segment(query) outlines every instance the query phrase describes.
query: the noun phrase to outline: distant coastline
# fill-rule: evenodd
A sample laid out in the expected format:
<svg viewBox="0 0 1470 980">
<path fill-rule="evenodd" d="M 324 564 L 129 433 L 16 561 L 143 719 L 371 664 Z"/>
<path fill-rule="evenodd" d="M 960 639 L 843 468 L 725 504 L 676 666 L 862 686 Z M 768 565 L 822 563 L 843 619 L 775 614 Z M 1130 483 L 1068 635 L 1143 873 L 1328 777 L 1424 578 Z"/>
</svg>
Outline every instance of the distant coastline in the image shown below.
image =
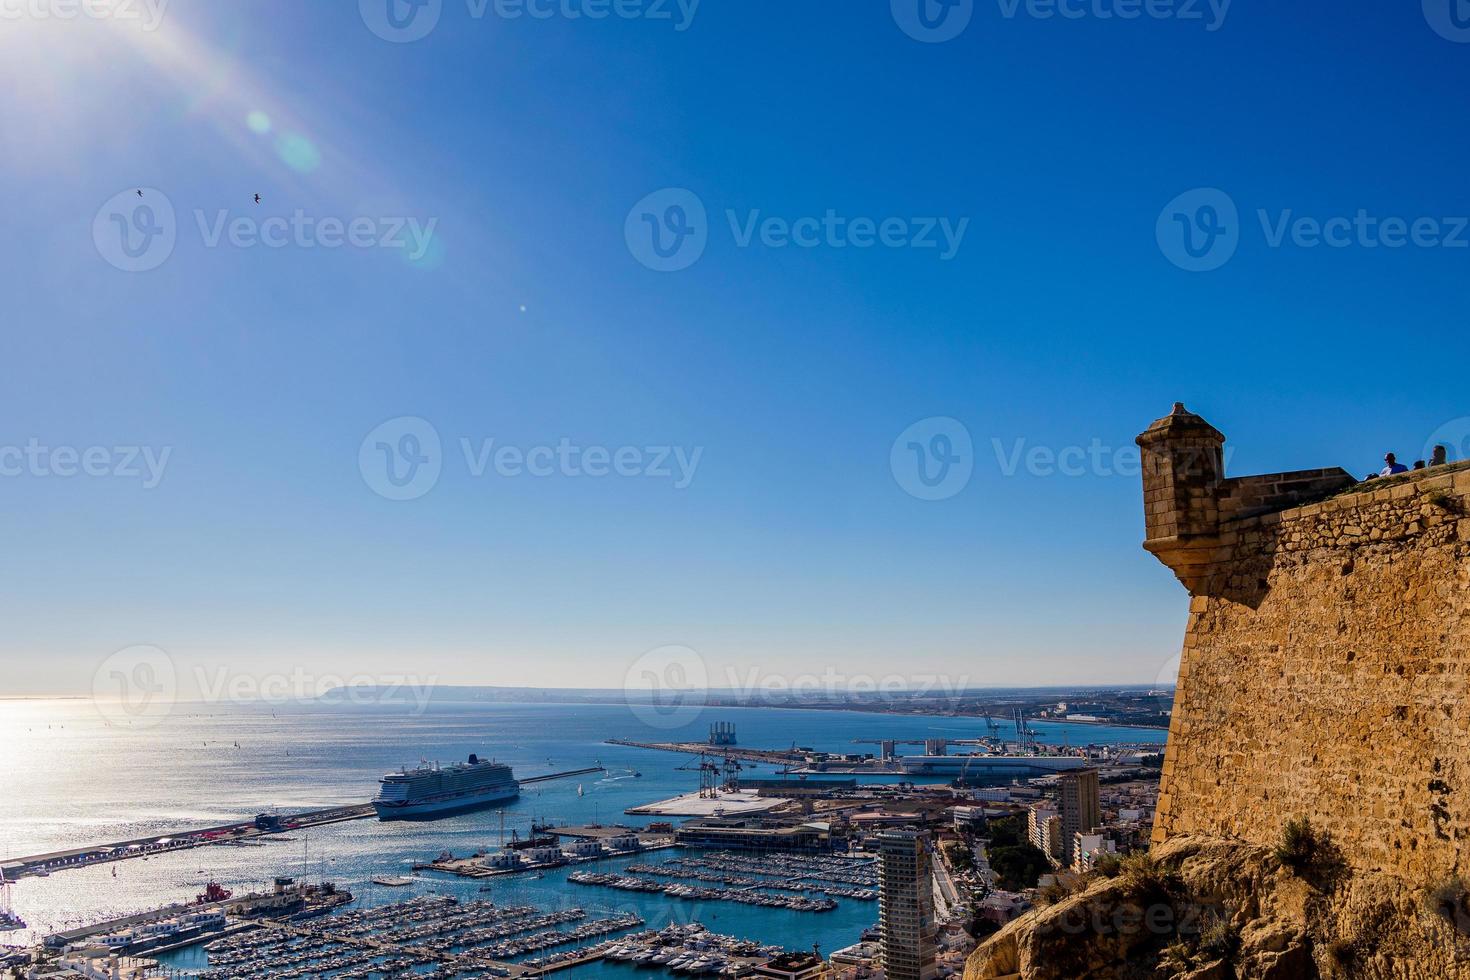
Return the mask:
<svg viewBox="0 0 1470 980">
<path fill-rule="evenodd" d="M 983 719 L 988 716 L 1004 721 L 1020 709 L 1028 722 L 1168 731 L 1168 722 L 1153 724 L 1134 719 L 1098 717 L 1083 720 L 1041 715 L 1035 708 L 1078 696 L 1093 699 L 1110 695 L 1125 701 L 1157 697 L 1158 686 L 1007 688 L 977 689 L 939 698 L 925 692 L 897 692 L 870 696 L 856 695 L 846 700 L 781 697 L 779 692 L 764 692 L 774 696 L 754 696 L 738 691 L 707 690 L 701 695 L 691 691 L 685 696 L 671 691 L 660 697 L 611 689 L 551 688 L 507 688 L 466 685 L 440 685 L 429 691 L 429 697 L 465 703 L 651 705 L 673 708 L 694 707 L 711 710 L 772 708 L 776 709 L 861 712 L 886 715 Z M 331 690 L 315 700 L 329 702 L 372 694 L 371 688 Z"/>
</svg>

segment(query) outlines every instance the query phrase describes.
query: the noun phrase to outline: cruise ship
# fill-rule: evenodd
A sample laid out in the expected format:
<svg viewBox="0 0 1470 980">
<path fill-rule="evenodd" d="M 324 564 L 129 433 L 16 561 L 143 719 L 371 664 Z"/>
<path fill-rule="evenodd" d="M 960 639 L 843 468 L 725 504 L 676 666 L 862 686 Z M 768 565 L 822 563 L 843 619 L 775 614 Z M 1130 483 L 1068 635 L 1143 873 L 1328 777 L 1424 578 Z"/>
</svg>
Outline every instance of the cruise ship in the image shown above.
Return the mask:
<svg viewBox="0 0 1470 980">
<path fill-rule="evenodd" d="M 379 793 L 372 802 L 380 820 L 430 820 L 491 806 L 519 796 L 521 787 L 508 766 L 479 758 L 472 754 L 466 762 L 447 766 L 429 765 L 384 775 L 381 780 Z"/>
</svg>

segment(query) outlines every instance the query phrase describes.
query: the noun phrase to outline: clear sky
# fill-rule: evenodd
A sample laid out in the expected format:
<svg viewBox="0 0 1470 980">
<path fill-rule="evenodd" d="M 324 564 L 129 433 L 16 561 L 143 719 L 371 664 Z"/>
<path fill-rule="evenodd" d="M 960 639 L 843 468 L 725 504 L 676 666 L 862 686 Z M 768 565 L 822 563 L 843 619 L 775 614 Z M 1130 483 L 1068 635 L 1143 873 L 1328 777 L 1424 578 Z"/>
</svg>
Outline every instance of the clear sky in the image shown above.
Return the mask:
<svg viewBox="0 0 1470 980">
<path fill-rule="evenodd" d="M 1088 0 L 1065 9 L 983 0 L 922 19 L 911 0 L 618 0 L 594 6 L 461 0 L 209 3 L 132 0 L 97 17 L 60 0 L 0 0 L 0 142 L 5 178 L 0 397 L 3 693 L 87 693 L 104 658 L 139 643 L 169 651 L 185 689 L 204 672 L 419 675 L 477 684 L 618 687 L 644 652 L 676 643 L 697 651 L 709 677 L 941 675 L 978 685 L 1153 682 L 1178 652 L 1187 599 L 1168 571 L 1144 552 L 1137 468 L 1111 455 L 1180 398 L 1228 434 L 1234 474 L 1337 464 L 1366 474 L 1389 448 L 1412 460 L 1439 429 L 1463 456 L 1470 425 L 1464 365 L 1470 203 L 1464 106 L 1470 38 L 1430 3 L 1157 3 L 1128 20 L 1129 0 Z M 903 466 L 910 443 L 965 459 L 934 491 Z M 1099 447 L 1069 474 L 1014 453 Z M 1374 237 L 1386 218 L 1420 223 L 1418 241 L 1390 248 Z M 1294 220 L 1358 217 L 1327 246 Z M 1184 226 L 1211 248 L 1202 259 L 1168 237 Z"/>
</svg>

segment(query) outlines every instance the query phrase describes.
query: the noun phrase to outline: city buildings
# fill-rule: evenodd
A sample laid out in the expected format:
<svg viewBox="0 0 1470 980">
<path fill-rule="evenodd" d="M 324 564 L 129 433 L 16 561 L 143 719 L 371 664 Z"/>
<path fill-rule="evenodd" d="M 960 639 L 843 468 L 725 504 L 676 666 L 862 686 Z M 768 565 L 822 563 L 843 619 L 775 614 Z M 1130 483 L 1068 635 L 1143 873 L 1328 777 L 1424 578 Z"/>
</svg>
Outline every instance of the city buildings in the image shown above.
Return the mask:
<svg viewBox="0 0 1470 980">
<path fill-rule="evenodd" d="M 1061 819 L 1056 808 L 1049 803 L 1035 804 L 1028 809 L 1028 837 L 1030 842 L 1054 861 L 1060 860 L 1063 852 Z"/>
<path fill-rule="evenodd" d="M 880 899 L 879 921 L 882 949 L 882 962 L 887 980 L 933 980 L 937 975 L 934 893 L 928 835 L 916 832 L 901 831 L 884 833 L 878 836 Z"/>
<path fill-rule="evenodd" d="M 1091 871 L 1103 855 L 1116 853 L 1115 844 L 1111 838 L 1102 833 L 1090 834 L 1077 833 L 1074 837 L 1072 869 L 1080 874 Z"/>
</svg>

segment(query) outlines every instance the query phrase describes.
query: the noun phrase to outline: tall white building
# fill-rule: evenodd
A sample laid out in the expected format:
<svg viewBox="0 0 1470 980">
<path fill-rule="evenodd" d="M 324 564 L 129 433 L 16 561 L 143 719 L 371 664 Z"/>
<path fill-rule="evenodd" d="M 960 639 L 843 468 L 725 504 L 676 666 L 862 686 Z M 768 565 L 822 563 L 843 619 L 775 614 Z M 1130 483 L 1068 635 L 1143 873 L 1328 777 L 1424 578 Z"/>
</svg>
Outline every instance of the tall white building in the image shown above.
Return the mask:
<svg viewBox="0 0 1470 980">
<path fill-rule="evenodd" d="M 1028 808 L 1028 836 L 1032 844 L 1056 862 L 1061 859 L 1063 848 L 1061 840 L 1062 822 L 1056 808 L 1048 804 L 1037 804 Z"/>
<path fill-rule="evenodd" d="M 879 835 L 880 925 L 883 967 L 888 980 L 932 980 L 937 976 L 934 886 L 927 835 L 913 832 L 888 832 Z"/>
</svg>

